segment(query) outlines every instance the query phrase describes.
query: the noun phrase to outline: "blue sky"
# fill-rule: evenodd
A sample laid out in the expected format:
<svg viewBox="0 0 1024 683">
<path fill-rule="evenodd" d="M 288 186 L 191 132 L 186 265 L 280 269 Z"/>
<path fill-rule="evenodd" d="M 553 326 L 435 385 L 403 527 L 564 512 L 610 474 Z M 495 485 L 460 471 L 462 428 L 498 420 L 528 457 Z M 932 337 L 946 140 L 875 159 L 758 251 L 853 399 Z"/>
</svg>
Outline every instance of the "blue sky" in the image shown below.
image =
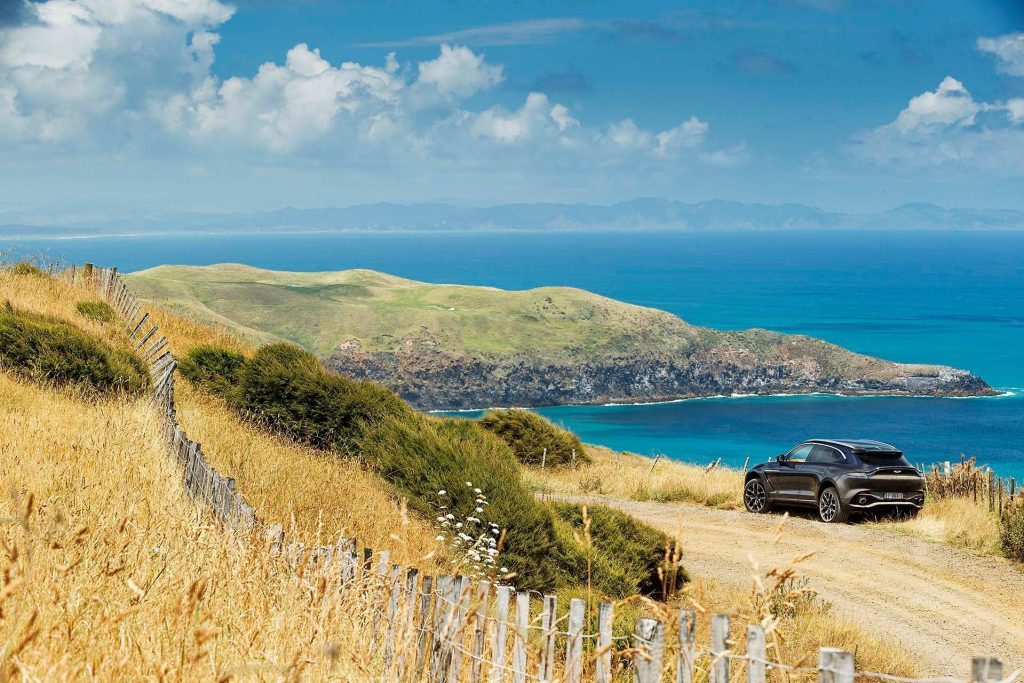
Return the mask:
<svg viewBox="0 0 1024 683">
<path fill-rule="evenodd" d="M 0 0 L 0 222 L 63 222 L 137 213 L 341 205 L 373 201 L 579 201 L 603 203 L 645 195 L 695 201 L 717 198 L 771 203 L 800 202 L 845 211 L 871 211 L 909 202 L 1024 209 L 1024 3 L 1002 0 L 754 0 L 698 3 L 596 2 L 345 2 L 336 0 L 59 0 Z"/>
</svg>

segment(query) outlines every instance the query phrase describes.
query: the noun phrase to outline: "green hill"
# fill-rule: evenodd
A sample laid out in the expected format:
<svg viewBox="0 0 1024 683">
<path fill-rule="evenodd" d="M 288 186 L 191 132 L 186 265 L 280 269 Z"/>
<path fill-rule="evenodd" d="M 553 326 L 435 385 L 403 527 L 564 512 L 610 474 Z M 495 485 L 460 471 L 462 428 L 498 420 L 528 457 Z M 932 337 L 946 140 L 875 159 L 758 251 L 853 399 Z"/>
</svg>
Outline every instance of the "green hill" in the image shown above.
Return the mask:
<svg viewBox="0 0 1024 683">
<path fill-rule="evenodd" d="M 691 325 L 667 312 L 631 305 L 572 288 L 548 287 L 523 291 L 418 282 L 368 270 L 310 273 L 278 272 L 231 264 L 205 267 L 163 266 L 130 275 L 130 282 L 139 294 L 183 313 L 223 324 L 254 341 L 292 341 L 320 356 L 328 366 L 344 374 L 383 382 L 419 407 L 442 408 L 657 400 L 693 396 L 739 393 L 813 392 L 972 395 L 992 392 L 988 385 L 968 372 L 942 366 L 897 364 L 857 354 L 820 340 L 756 329 L 729 333 Z"/>
</svg>

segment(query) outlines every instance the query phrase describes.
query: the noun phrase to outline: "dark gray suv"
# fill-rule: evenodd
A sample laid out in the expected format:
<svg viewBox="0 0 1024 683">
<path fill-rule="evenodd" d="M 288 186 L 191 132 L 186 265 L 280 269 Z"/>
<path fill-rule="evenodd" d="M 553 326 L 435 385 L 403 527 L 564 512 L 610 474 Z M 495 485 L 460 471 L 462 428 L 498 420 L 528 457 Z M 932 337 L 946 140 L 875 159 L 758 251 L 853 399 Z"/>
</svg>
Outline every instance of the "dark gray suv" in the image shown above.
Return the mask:
<svg viewBox="0 0 1024 683">
<path fill-rule="evenodd" d="M 847 521 L 852 513 L 894 510 L 914 517 L 924 504 L 924 479 L 897 448 L 883 442 L 868 440 L 813 439 L 804 442 L 786 454 L 780 455 L 773 461 L 756 465 L 745 474 L 744 502 L 748 511 L 758 513 L 766 512 L 775 504 L 799 505 L 816 507 L 821 520 L 829 523 Z"/>
</svg>

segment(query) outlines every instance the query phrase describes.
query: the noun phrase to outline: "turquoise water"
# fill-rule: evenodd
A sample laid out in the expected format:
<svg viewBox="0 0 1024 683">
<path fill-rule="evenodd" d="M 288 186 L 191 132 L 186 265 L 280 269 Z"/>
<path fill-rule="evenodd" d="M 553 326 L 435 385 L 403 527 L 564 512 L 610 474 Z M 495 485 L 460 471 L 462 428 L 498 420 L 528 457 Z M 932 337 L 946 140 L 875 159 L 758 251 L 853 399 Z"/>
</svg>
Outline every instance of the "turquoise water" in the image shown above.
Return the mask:
<svg viewBox="0 0 1024 683">
<path fill-rule="evenodd" d="M 811 436 L 868 437 L 896 443 L 915 461 L 936 461 L 971 453 L 1006 475 L 1024 477 L 1024 303 L 1024 234 L 989 232 L 878 233 L 649 234 L 523 234 L 495 233 L 189 236 L 17 241 L 0 246 L 81 262 L 88 259 L 130 271 L 163 263 L 205 264 L 229 261 L 289 270 L 372 268 L 426 281 L 489 285 L 513 289 L 547 285 L 573 285 L 626 301 L 668 310 L 695 324 L 734 329 L 754 326 L 820 337 L 864 353 L 899 361 L 941 363 L 967 368 L 1014 395 L 989 399 L 841 398 L 825 396 L 705 399 L 658 405 L 548 408 L 540 411 L 578 432 L 585 441 L 703 463 L 718 457 L 731 464 L 770 457 Z"/>
</svg>

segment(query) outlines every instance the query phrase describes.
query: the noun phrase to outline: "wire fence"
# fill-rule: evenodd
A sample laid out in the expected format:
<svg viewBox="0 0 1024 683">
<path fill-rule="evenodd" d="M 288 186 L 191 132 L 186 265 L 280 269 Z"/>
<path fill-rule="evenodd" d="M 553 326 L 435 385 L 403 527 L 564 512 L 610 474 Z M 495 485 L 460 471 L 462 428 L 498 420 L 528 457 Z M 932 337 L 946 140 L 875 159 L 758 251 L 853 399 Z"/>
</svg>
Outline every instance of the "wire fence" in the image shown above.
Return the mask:
<svg viewBox="0 0 1024 683">
<path fill-rule="evenodd" d="M 189 494 L 224 524 L 240 534 L 265 542 L 297 575 L 321 575 L 351 595 L 370 617 L 366 627 L 366 648 L 382 663 L 383 680 L 399 682 L 542 683 L 610 683 L 614 680 L 728 683 L 745 671 L 748 683 L 816 678 L 821 683 L 852 683 L 855 679 L 905 683 L 968 683 L 955 677 L 907 678 L 857 669 L 853 653 L 821 647 L 816 666 L 792 665 L 770 659 L 765 627 L 759 624 L 747 626 L 745 644 L 730 640 L 730 616 L 719 613 L 711 617 L 710 647 L 698 647 L 696 635 L 697 613 L 685 608 L 663 619 L 639 618 L 631 635 L 613 634 L 615 604 L 603 601 L 597 605 L 596 626 L 584 599 L 569 599 L 567 612 L 559 617 L 559 600 L 555 594 L 536 595 L 507 586 L 454 575 L 421 575 L 420 570 L 392 564 L 389 551 L 360 546 L 355 538 L 341 538 L 334 546 L 310 546 L 286 539 L 282 525 L 261 522 L 236 488 L 234 479 L 218 472 L 207 462 L 200 444 L 189 439 L 176 414 L 174 388 L 177 363 L 166 339 L 114 268 L 98 268 L 87 264 L 54 273 L 71 283 L 91 287 L 122 316 L 134 349 L 148 365 L 153 382 L 153 401 L 160 409 L 162 430 Z M 969 681 L 976 683 L 1013 683 L 1019 670 L 1004 678 L 1000 659 L 979 656 L 973 660 Z"/>
</svg>

